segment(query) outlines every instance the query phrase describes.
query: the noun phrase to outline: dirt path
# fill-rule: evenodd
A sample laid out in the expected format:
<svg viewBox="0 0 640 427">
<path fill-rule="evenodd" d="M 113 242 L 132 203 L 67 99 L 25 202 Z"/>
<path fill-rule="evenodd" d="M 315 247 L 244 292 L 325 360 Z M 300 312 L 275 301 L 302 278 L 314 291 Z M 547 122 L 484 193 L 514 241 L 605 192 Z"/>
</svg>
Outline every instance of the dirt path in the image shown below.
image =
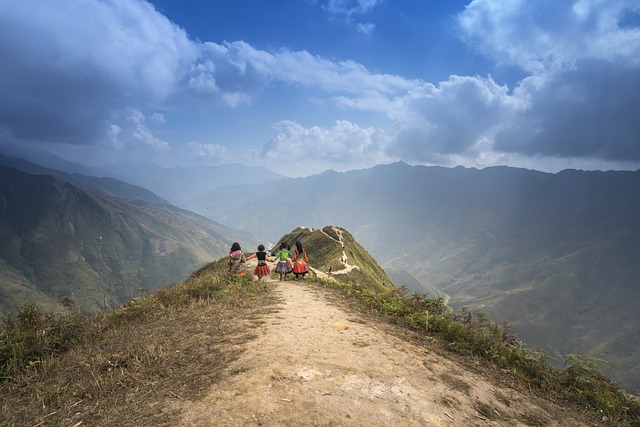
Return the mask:
<svg viewBox="0 0 640 427">
<path fill-rule="evenodd" d="M 348 264 L 348 260 L 347 255 L 345 249 L 344 239 L 343 235 L 342 230 L 336 227 L 332 227 L 332 230 L 338 235 L 338 239 L 334 238 L 322 230 L 320 231 L 326 236 L 340 244 L 343 250 L 342 255 L 340 259 L 340 263 L 344 265 L 343 269 L 333 272 L 333 274 L 346 274 L 355 269 L 360 268 L 357 266 Z"/>
<path fill-rule="evenodd" d="M 246 344 L 247 349 L 231 369 L 236 374 L 213 386 L 204 400 L 186 403 L 181 426 L 562 426 L 589 425 L 562 416 L 560 409 L 547 402 L 540 406 L 533 404 L 536 400 L 507 387 L 493 384 L 434 352 L 408 343 L 384 331 L 384 326 L 369 323 L 330 302 L 318 285 L 309 282 L 289 280 L 268 282 L 280 300 L 277 310 L 263 317 L 264 324 L 255 332 L 260 336 Z"/>
</svg>

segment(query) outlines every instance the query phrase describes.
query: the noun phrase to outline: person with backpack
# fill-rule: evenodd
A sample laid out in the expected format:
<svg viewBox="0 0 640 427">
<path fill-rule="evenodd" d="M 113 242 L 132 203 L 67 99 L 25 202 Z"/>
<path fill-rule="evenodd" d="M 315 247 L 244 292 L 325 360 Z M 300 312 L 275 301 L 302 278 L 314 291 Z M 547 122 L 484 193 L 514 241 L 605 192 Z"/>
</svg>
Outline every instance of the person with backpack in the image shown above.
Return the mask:
<svg viewBox="0 0 640 427">
<path fill-rule="evenodd" d="M 308 272 L 308 258 L 306 253 L 300 241 L 296 241 L 296 249 L 293 255 L 293 272 L 295 276 L 295 280 L 297 280 L 301 277 L 303 278 Z"/>
<path fill-rule="evenodd" d="M 274 261 L 270 258 L 269 258 L 265 249 L 264 245 L 260 244 L 258 247 L 258 251 L 248 257 L 247 256 L 247 260 L 257 258 L 257 265 L 254 270 L 253 274 L 257 276 L 260 282 L 264 276 L 269 276 L 270 272 L 270 269 L 267 263 Z"/>
<path fill-rule="evenodd" d="M 241 276 L 245 276 L 244 266 L 246 259 L 245 255 L 242 251 L 239 242 L 234 242 L 231 247 L 231 249 L 228 258 L 228 264 L 229 274 Z"/>
<path fill-rule="evenodd" d="M 286 280 L 287 274 L 291 272 L 292 268 L 290 260 L 291 255 L 289 247 L 287 243 L 283 242 L 280 247 L 280 251 L 276 254 L 276 259 L 278 262 L 276 266 L 276 271 L 280 276 L 280 280 Z"/>
</svg>

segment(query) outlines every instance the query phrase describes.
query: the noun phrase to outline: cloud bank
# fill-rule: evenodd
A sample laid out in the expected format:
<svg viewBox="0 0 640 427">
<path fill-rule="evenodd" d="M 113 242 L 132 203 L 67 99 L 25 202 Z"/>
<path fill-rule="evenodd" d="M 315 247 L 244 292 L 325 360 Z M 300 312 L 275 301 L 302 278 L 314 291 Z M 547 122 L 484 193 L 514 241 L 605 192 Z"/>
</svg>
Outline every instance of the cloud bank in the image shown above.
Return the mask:
<svg viewBox="0 0 640 427">
<path fill-rule="evenodd" d="M 243 41 L 198 41 L 143 0 L 61 0 L 54 2 L 24 0 L 5 4 L 0 19 L 0 54 L 5 65 L 0 68 L 0 142 L 99 146 L 105 149 L 151 151 L 160 155 L 181 152 L 188 158 L 231 158 L 237 149 L 232 142 L 183 141 L 156 135 L 160 127 L 171 127 L 170 112 L 199 105 L 200 109 L 242 111 L 281 88 L 308 93 L 309 102 L 320 102 L 333 116 L 332 125 L 304 124 L 284 115 L 272 125 L 273 136 L 266 135 L 251 152 L 268 162 L 283 157 L 295 161 L 312 155 L 318 165 L 369 166 L 379 162 L 402 160 L 412 163 L 481 166 L 518 159 L 524 165 L 523 159 L 559 159 L 566 164 L 582 159 L 588 164 L 640 166 L 640 33 L 640 8 L 635 1 L 578 0 L 563 2 L 549 0 L 521 1 L 473 0 L 457 17 L 458 33 L 473 51 L 489 59 L 498 67 L 512 67 L 523 75 L 511 88 L 487 75 L 460 76 L 453 72 L 447 81 L 435 82 L 376 72 L 353 60 L 328 58 L 308 52 L 279 48 L 268 52 Z M 316 5 L 332 15 L 355 19 L 379 4 L 372 0 L 355 2 L 329 1 Z M 365 114 L 380 118 L 380 126 L 362 125 L 354 118 Z"/>
</svg>

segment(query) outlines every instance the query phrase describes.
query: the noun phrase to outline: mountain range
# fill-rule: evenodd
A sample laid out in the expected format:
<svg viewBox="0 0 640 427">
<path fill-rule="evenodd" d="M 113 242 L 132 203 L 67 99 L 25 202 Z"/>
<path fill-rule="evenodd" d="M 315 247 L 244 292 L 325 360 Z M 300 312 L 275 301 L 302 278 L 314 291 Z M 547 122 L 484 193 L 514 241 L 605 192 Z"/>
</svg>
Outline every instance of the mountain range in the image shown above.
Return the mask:
<svg viewBox="0 0 640 427">
<path fill-rule="evenodd" d="M 505 167 L 482 169 L 427 167 L 395 163 L 347 173 L 327 172 L 305 178 L 281 180 L 272 185 L 239 186 L 218 188 L 190 203 L 198 212 L 233 228 L 242 228 L 265 243 L 297 226 L 318 227 L 324 224 L 338 224 L 351 232 L 385 269 L 402 271 L 416 279 L 399 282 L 421 292 L 445 294 L 451 307 L 483 311 L 498 321 L 505 320 L 512 324 L 525 342 L 546 351 L 559 364 L 567 353 L 587 353 L 608 361 L 615 367 L 608 374 L 630 389 L 640 388 L 638 353 L 640 346 L 640 288 L 637 283 L 640 272 L 640 172 L 594 172 L 567 170 L 555 174 Z"/>
<path fill-rule="evenodd" d="M 291 237 L 291 230 L 320 229 L 329 223 L 352 234 L 398 285 L 435 296 L 444 296 L 450 307 L 484 311 L 497 321 L 508 321 L 527 345 L 541 348 L 560 364 L 568 353 L 587 353 L 613 363 L 605 372 L 628 390 L 640 389 L 638 354 L 640 347 L 640 290 L 637 279 L 640 275 L 640 172 L 595 172 L 568 170 L 553 174 L 507 167 L 478 169 L 411 166 L 402 162 L 342 173 L 331 171 L 304 178 L 284 179 L 257 169 L 254 176 L 240 166 L 221 168 L 207 180 L 206 170 L 174 169 L 184 178 L 182 195 L 177 198 L 176 175 L 157 173 L 157 195 L 140 185 L 142 175 L 134 185 L 60 171 L 43 176 L 2 169 L 2 248 L 3 277 L 21 285 L 4 292 L 3 307 L 9 307 L 25 295 L 42 297 L 52 305 L 71 294 L 93 309 L 125 300 L 135 294 L 135 289 L 161 287 L 186 274 L 205 259 L 225 256 L 232 240 L 251 248 L 259 242 L 274 248 L 282 236 Z M 49 254 L 37 242 L 57 242 Z M 106 264 L 99 237 L 110 246 Z M 6 207 L 12 204 L 23 208 L 11 217 Z M 79 287 L 91 288 L 93 297 L 83 297 Z M 308 252 L 313 266 L 313 251 L 321 250 L 322 245 L 312 245 Z M 36 277 L 47 289 L 32 284 Z M 106 279 L 109 269 L 120 273 Z M 172 200 L 183 209 L 165 203 Z M 30 265 L 37 258 L 42 265 Z"/>
<path fill-rule="evenodd" d="M 265 168 L 247 166 L 239 164 L 225 164 L 214 166 L 174 167 L 161 167 L 151 162 L 127 161 L 111 164 L 101 168 L 90 167 L 64 159 L 49 152 L 23 148 L 4 144 L 0 146 L 0 164 L 31 173 L 47 173 L 74 184 L 73 177 L 83 177 L 80 186 L 86 185 L 90 178 L 98 181 L 103 185 L 109 182 L 138 189 L 152 194 L 156 199 L 160 194 L 163 199 L 186 209 L 190 209 L 189 200 L 198 199 L 200 195 L 219 187 L 230 185 L 257 184 L 286 178 Z M 131 197 L 131 195 L 119 193 L 117 197 Z M 145 198 L 138 194 L 135 198 Z M 158 200 L 148 200 L 156 203 Z M 112 194 L 108 190 L 105 194 Z M 101 191 L 93 186 L 91 188 Z"/>
<path fill-rule="evenodd" d="M 90 312 L 120 305 L 141 293 L 168 286 L 183 279 L 204 263 L 225 256 L 232 241 L 252 242 L 251 237 L 244 233 L 232 230 L 196 214 L 165 203 L 154 203 L 162 200 L 149 191 L 110 179 L 99 179 L 77 175 L 62 179 L 65 175 L 56 170 L 46 174 L 27 173 L 0 165 L 0 313 L 14 311 L 24 302 L 35 301 L 49 311 L 62 311 L 61 301 L 71 301 L 83 310 Z M 107 187 L 120 198 L 99 192 Z M 136 195 L 142 196 L 148 200 L 128 199 Z M 98 183 L 98 189 L 88 189 Z M 84 182 L 85 188 L 77 187 Z"/>
</svg>

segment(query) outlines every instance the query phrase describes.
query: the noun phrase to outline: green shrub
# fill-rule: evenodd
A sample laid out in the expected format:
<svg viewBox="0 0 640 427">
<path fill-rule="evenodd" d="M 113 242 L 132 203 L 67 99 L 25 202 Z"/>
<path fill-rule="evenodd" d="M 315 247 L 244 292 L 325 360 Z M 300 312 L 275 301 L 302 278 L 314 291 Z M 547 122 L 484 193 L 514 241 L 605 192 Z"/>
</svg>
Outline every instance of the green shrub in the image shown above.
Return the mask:
<svg viewBox="0 0 640 427">
<path fill-rule="evenodd" d="M 4 380 L 9 378 L 22 369 L 36 367 L 47 358 L 61 353 L 83 339 L 83 319 L 78 315 L 56 315 L 42 313 L 34 303 L 23 305 L 15 315 L 9 315 L 2 323 L 0 327 L 0 374 Z"/>
</svg>

